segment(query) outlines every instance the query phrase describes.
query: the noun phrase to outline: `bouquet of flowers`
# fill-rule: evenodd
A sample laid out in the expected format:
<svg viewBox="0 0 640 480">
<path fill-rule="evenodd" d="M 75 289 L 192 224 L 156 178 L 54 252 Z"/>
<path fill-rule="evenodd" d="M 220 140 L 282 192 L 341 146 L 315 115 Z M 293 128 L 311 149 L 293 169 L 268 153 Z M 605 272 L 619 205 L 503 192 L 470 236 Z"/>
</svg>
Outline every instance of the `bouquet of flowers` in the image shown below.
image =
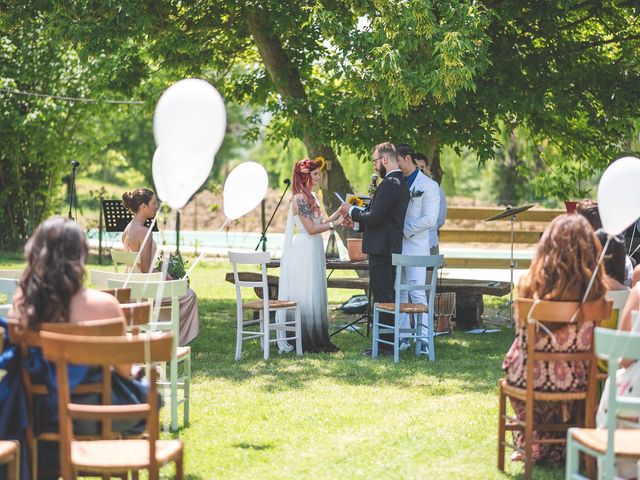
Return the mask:
<svg viewBox="0 0 640 480">
<path fill-rule="evenodd" d="M 180 279 L 184 277 L 186 273 L 185 264 L 188 263 L 184 261 L 180 253 L 175 253 L 177 254 L 169 253 L 167 273 L 174 279 Z M 164 252 L 159 255 L 157 266 L 156 264 L 156 269 L 161 270 L 164 262 Z"/>
</svg>

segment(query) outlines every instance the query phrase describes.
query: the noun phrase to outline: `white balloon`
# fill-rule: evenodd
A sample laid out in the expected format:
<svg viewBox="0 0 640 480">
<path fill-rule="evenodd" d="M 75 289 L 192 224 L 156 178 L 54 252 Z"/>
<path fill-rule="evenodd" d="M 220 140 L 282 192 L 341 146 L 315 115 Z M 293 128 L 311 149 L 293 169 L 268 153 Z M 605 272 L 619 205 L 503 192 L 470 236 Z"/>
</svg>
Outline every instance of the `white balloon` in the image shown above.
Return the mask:
<svg viewBox="0 0 640 480">
<path fill-rule="evenodd" d="M 265 198 L 268 185 L 268 174 L 262 165 L 254 162 L 244 162 L 239 165 L 230 172 L 225 182 L 223 194 L 224 212 L 227 218 L 231 220 L 238 219 L 255 208 Z"/>
<path fill-rule="evenodd" d="M 185 165 L 200 158 L 208 156 L 212 157 L 216 154 L 222 143 L 226 128 L 226 112 L 223 99 L 216 89 L 206 81 L 199 79 L 185 79 L 174 84 L 163 93 L 158 102 L 154 114 L 154 135 L 157 146 L 162 146 L 165 152 Z"/>
<path fill-rule="evenodd" d="M 640 159 L 633 157 L 624 157 L 615 161 L 604 171 L 598 186 L 598 208 L 604 231 L 612 235 L 620 234 L 640 217 L 640 189 L 638 185 L 640 181 Z"/>
<path fill-rule="evenodd" d="M 207 179 L 211 170 L 213 163 L 213 158 L 200 159 L 200 168 L 194 169 L 190 169 L 180 164 L 181 163 L 169 157 L 164 150 L 159 147 L 154 156 L 152 167 L 153 176 L 159 198 L 173 208 L 178 209 L 183 208 L 193 195 Z"/>
</svg>

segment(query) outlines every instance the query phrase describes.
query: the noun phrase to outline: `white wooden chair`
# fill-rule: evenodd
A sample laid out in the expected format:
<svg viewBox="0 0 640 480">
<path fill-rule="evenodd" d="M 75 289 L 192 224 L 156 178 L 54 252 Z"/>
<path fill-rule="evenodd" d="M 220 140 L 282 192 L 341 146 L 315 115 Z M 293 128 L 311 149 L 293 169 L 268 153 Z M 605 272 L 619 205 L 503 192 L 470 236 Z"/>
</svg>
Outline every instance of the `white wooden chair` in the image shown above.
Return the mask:
<svg viewBox="0 0 640 480">
<path fill-rule="evenodd" d="M 606 292 L 606 298 L 613 301 L 612 308 L 612 315 L 613 317 L 613 312 L 617 312 L 616 316 L 615 316 L 619 323 L 620 315 L 621 311 L 623 310 L 630 293 L 631 289 L 624 289 L 622 290 L 611 290 Z M 618 325 L 611 325 L 610 328 L 616 329 Z M 605 321 L 601 326 L 605 327 L 609 327 L 609 325 L 605 325 Z"/>
<path fill-rule="evenodd" d="M 118 285 L 122 286 L 124 285 L 124 281 L 129 280 L 130 282 L 161 281 L 164 279 L 162 272 L 136 273 L 132 273 L 116 272 L 100 270 L 89 270 L 90 278 L 91 283 L 98 288 L 110 288 L 109 283 L 110 280 L 114 280 L 123 281 Z"/>
<path fill-rule="evenodd" d="M 268 295 L 269 289 L 267 276 L 266 265 L 270 260 L 270 254 L 266 252 L 256 252 L 246 253 L 229 251 L 228 255 L 233 267 L 236 290 L 237 318 L 237 333 L 235 358 L 238 362 L 241 358 L 243 341 L 260 337 L 265 361 L 269 358 L 270 348 L 270 343 L 278 341 L 278 338 L 271 338 L 271 331 L 292 332 L 294 336 L 284 337 L 279 340 L 296 340 L 296 355 L 302 355 L 302 342 L 300 312 L 296 301 L 288 301 L 270 300 Z M 261 265 L 261 281 L 241 281 L 238 274 L 238 265 L 249 265 Z M 295 320 L 278 323 L 272 323 L 270 319 L 270 313 L 280 310 L 295 310 Z M 241 287 L 261 288 L 263 293 L 263 299 L 246 302 L 243 302 Z M 259 311 L 259 319 L 244 320 L 244 310 Z M 259 325 L 260 331 L 244 329 L 248 326 Z"/>
<path fill-rule="evenodd" d="M 570 428 L 567 433 L 567 452 L 565 472 L 565 479 L 584 479 L 588 478 L 579 474 L 580 452 L 599 459 L 602 470 L 599 477 L 608 480 L 616 479 L 616 459 L 621 458 L 628 460 L 640 460 L 640 429 L 617 428 L 618 414 L 623 412 L 626 417 L 633 413 L 636 418 L 640 411 L 640 400 L 636 395 L 620 395 L 616 385 L 617 373 L 621 359 L 640 360 L 640 333 L 613 330 L 597 327 L 595 331 L 595 349 L 598 356 L 608 361 L 608 378 L 609 382 L 607 420 L 607 429 L 581 428 Z"/>
<path fill-rule="evenodd" d="M 394 362 L 399 363 L 399 351 L 400 334 L 403 334 L 403 339 L 414 339 L 416 355 L 419 355 L 426 349 L 430 361 L 435 361 L 434 334 L 434 306 L 437 278 L 437 271 L 443 262 L 443 255 L 423 256 L 392 254 L 392 263 L 396 268 L 395 293 L 395 301 L 391 303 L 374 303 L 372 339 L 372 358 L 378 357 L 379 343 L 392 345 L 394 353 Z M 428 284 L 402 284 L 403 270 L 408 267 L 427 267 Z M 402 291 L 410 292 L 414 290 L 427 290 L 427 305 L 407 303 L 400 303 L 400 295 Z M 380 323 L 379 316 L 380 312 L 394 315 L 394 324 L 390 326 Z M 411 326 L 405 329 L 401 328 L 401 313 L 408 313 L 411 318 Z M 393 333 L 393 340 L 383 340 L 380 335 L 386 333 Z M 427 326 L 423 322 L 423 314 L 427 314 Z"/>
<path fill-rule="evenodd" d="M 125 272 L 134 265 L 138 252 L 134 252 L 111 249 L 110 252 L 111 256 L 114 266 L 115 272 L 120 272 L 120 267 L 122 267 L 122 271 Z M 133 269 L 133 273 L 142 273 L 138 262 Z"/>
<path fill-rule="evenodd" d="M 168 331 L 173 333 L 174 344 L 169 373 L 169 381 L 163 379 L 157 384 L 164 394 L 169 389 L 171 409 L 171 430 L 175 432 L 178 428 L 178 404 L 183 402 L 183 423 L 185 427 L 189 422 L 189 407 L 191 364 L 191 351 L 189 346 L 178 346 L 179 334 L 180 310 L 179 297 L 186 294 L 187 288 L 187 279 L 166 281 L 130 281 L 127 285 L 131 290 L 131 298 L 138 302 L 153 302 L 154 306 L 158 293 L 164 299 L 171 299 L 171 320 L 167 322 L 155 319 L 149 326 L 149 331 Z M 127 279 L 109 279 L 108 288 L 122 287 Z M 183 394 L 182 399 L 178 401 L 178 390 L 182 390 Z M 179 365 L 182 365 L 182 375 L 178 372 Z"/>
</svg>

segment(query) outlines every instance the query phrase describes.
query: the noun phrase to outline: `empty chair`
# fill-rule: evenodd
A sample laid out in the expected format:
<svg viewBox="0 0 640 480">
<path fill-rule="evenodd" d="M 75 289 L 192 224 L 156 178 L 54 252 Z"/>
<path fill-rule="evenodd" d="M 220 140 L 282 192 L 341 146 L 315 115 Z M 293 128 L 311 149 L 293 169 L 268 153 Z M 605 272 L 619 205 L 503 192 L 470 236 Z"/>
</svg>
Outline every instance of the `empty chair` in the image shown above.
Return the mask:
<svg viewBox="0 0 640 480">
<path fill-rule="evenodd" d="M 138 252 L 125 251 L 113 249 L 110 250 L 112 260 L 114 265 L 115 272 L 127 272 L 132 269 L 132 273 L 141 273 L 141 271 L 139 263 L 133 267 L 135 261 L 138 255 Z"/>
<path fill-rule="evenodd" d="M 131 337 L 81 337 L 42 332 L 41 344 L 44 356 L 55 364 L 59 387 L 57 391 L 60 420 L 60 460 L 63 479 L 75 479 L 79 472 L 96 472 L 106 475 L 128 471 L 148 470 L 150 479 L 158 480 L 160 467 L 170 462 L 176 462 L 176 479 L 183 479 L 183 445 L 181 440 L 159 440 L 158 401 L 156 390 L 156 368 L 150 368 L 150 387 L 146 403 L 110 405 L 112 382 L 106 381 L 106 394 L 101 405 L 86 405 L 73 403 L 69 392 L 68 373 L 69 364 L 94 365 L 107 368 L 120 364 L 165 362 L 171 360 L 174 340 L 170 334 L 152 338 L 148 335 Z M 148 434 L 145 438 L 111 440 L 110 423 L 118 419 L 145 419 Z M 98 440 L 79 440 L 73 437 L 72 419 L 102 420 L 102 438 Z"/>
<path fill-rule="evenodd" d="M 131 303 L 131 288 L 116 288 L 110 289 L 106 289 L 102 289 L 102 291 L 109 294 L 113 296 L 117 299 L 120 304 L 127 303 Z"/>
<path fill-rule="evenodd" d="M 129 282 L 128 286 L 131 290 L 131 297 L 139 302 L 154 302 L 159 294 L 162 299 L 170 299 L 171 317 L 169 321 L 161 321 L 157 319 L 149 324 L 149 331 L 167 331 L 173 334 L 175 342 L 170 364 L 169 381 L 163 381 L 158 384 L 164 391 L 169 390 L 171 407 L 171 430 L 176 431 L 178 427 L 178 403 L 184 403 L 183 418 L 184 426 L 188 425 L 189 419 L 189 399 L 191 368 L 191 350 L 189 346 L 178 346 L 180 314 L 179 298 L 187 292 L 187 279 L 182 280 Z M 113 288 L 122 286 L 126 280 L 109 280 L 108 285 Z M 178 390 L 182 390 L 183 398 L 178 401 Z M 180 365 L 183 366 L 181 375 L 178 370 Z"/>
<path fill-rule="evenodd" d="M 128 280 L 132 282 L 151 281 L 160 281 L 164 279 L 162 272 L 138 273 L 121 273 L 99 270 L 89 270 L 90 278 L 90 282 L 98 288 L 115 288 L 109 286 L 109 280 L 121 280 L 117 287 L 123 287 L 125 282 Z"/>
<path fill-rule="evenodd" d="M 236 290 L 236 306 L 237 324 L 236 347 L 235 359 L 240 361 L 242 352 L 242 343 L 246 340 L 257 338 L 261 340 L 264 359 L 268 359 L 270 354 L 270 344 L 279 340 L 295 340 L 297 356 L 302 354 L 302 345 L 300 313 L 296 301 L 269 300 L 268 295 L 269 290 L 266 265 L 270 260 L 270 254 L 266 252 L 256 252 L 246 253 L 229 251 L 228 255 L 233 267 Z M 249 265 L 260 265 L 261 271 L 261 281 L 241 281 L 238 274 L 238 265 Z M 272 323 L 270 313 L 280 310 L 295 310 L 295 320 L 278 323 Z M 263 299 L 245 302 L 242 297 L 242 287 L 260 288 L 263 293 Z M 244 320 L 244 310 L 257 311 L 259 315 L 259 319 Z M 271 338 L 271 332 L 279 332 L 283 332 L 285 336 L 278 338 Z M 258 325 L 259 330 L 249 330 L 245 328 Z"/>
<path fill-rule="evenodd" d="M 435 361 L 434 334 L 434 301 L 436 292 L 437 272 L 443 261 L 443 255 L 423 256 L 392 254 L 392 263 L 396 268 L 395 291 L 395 303 L 375 303 L 374 308 L 372 338 L 372 357 L 377 357 L 380 343 L 393 346 L 395 364 L 399 361 L 399 345 L 401 333 L 405 339 L 413 339 L 415 343 L 415 349 L 416 355 L 426 352 L 430 361 Z M 426 267 L 429 284 L 411 284 L 403 283 L 403 270 L 408 267 Z M 400 303 L 401 292 L 409 292 L 420 289 L 427 291 L 427 305 L 407 303 Z M 380 323 L 380 312 L 394 315 L 394 325 L 387 325 Z M 401 328 L 401 313 L 410 314 L 411 320 L 409 328 Z"/>
<path fill-rule="evenodd" d="M 626 416 L 637 417 L 640 412 L 640 402 L 636 392 L 633 396 L 625 395 L 626 388 L 622 389 L 617 387 L 617 374 L 621 359 L 640 360 L 640 333 L 613 330 L 601 328 L 595 328 L 595 348 L 597 356 L 607 360 L 609 388 L 602 395 L 608 394 L 607 429 L 581 428 L 570 428 L 567 433 L 567 451 L 565 479 L 586 479 L 579 472 L 580 452 L 601 460 L 601 479 L 610 480 L 615 479 L 616 460 L 620 459 L 640 461 L 640 429 L 617 428 L 618 415 L 622 413 Z"/>
</svg>

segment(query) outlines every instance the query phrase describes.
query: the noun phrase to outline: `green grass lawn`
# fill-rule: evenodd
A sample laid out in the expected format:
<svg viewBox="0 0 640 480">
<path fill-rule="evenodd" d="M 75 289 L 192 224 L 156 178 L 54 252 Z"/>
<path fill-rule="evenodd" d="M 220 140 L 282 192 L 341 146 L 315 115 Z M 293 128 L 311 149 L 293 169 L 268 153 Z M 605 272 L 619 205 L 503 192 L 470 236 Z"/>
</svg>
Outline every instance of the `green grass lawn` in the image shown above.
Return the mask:
<svg viewBox="0 0 640 480">
<path fill-rule="evenodd" d="M 496 470 L 498 380 L 502 377 L 501 362 L 513 337 L 512 331 L 506 329 L 497 334 L 475 335 L 460 333 L 436 339 L 436 363 L 403 352 L 399 366 L 389 358 L 372 359 L 361 355 L 362 350 L 370 346 L 370 341 L 352 331 L 340 333 L 332 338 L 341 350 L 337 354 L 279 355 L 272 350 L 272 359 L 264 362 L 257 341 L 246 344 L 241 362 L 234 362 L 235 338 L 235 288 L 223 279 L 230 266 L 226 261 L 208 261 L 194 270 L 190 283 L 200 300 L 200 336 L 192 343 L 193 383 L 191 398 L 191 424 L 176 434 L 164 436 L 184 439 L 187 479 L 227 478 L 358 478 L 481 479 L 522 477 L 523 465 L 507 463 L 507 476 Z M 354 291 L 330 290 L 332 328 L 350 318 L 335 311 L 336 306 Z M 562 467 L 535 467 L 534 478 L 547 479 L 562 478 Z M 0 268 L 21 267 L 20 256 L 0 255 Z"/>
</svg>

